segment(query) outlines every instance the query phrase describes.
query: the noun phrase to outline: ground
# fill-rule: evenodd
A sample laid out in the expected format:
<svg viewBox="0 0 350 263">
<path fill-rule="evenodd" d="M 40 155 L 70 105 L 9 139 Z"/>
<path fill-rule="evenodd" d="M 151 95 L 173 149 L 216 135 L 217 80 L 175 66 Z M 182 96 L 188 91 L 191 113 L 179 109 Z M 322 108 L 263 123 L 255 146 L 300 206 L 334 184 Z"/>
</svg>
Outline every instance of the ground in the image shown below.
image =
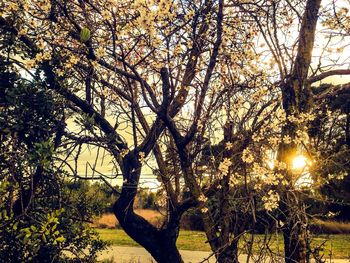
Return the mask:
<svg viewBox="0 0 350 263">
<path fill-rule="evenodd" d="M 342 235 L 321 235 L 314 238 L 314 246 L 319 245 L 326 241 L 323 252 L 325 260 L 326 259 L 350 259 L 350 235 Z M 202 232 L 181 230 L 177 243 L 179 250 L 210 252 L 210 248 L 206 240 L 205 234 Z M 122 246 L 133 247 L 139 247 L 139 245 L 135 242 L 121 229 L 97 229 L 102 239 L 110 242 L 113 246 L 124 247 Z M 281 253 L 282 247 L 282 236 L 273 236 L 270 248 L 277 251 L 277 246 Z M 262 237 L 261 235 L 257 235 L 255 238 L 257 244 Z M 255 249 L 257 249 L 259 245 L 255 244 Z M 343 261 L 346 262 L 350 262 L 347 260 Z M 244 247 L 244 244 L 240 245 Z M 209 255 L 207 252 L 205 255 Z"/>
<path fill-rule="evenodd" d="M 99 257 L 100 262 L 105 263 L 155 263 L 151 256 L 144 248 L 136 247 L 115 246 L 111 246 L 108 250 L 104 251 Z M 216 262 L 216 261 L 211 252 L 202 251 L 198 251 L 180 250 L 182 256 L 185 263 L 212 263 Z M 328 263 L 349 263 L 348 259 L 327 259 L 323 262 Z M 251 258 L 251 262 L 256 262 L 265 263 L 272 261 L 268 259 L 263 259 Z M 239 262 L 247 262 L 247 255 L 239 255 Z M 279 260 L 275 260 L 276 263 L 283 262 L 282 258 Z"/>
</svg>

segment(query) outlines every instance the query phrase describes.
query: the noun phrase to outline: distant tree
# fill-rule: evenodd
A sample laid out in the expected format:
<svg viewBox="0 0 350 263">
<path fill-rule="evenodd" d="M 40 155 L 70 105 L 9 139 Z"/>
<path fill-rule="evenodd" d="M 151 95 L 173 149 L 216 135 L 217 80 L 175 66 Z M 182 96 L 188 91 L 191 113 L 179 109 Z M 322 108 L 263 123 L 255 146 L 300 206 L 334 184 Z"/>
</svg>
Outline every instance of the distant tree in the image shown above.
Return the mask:
<svg viewBox="0 0 350 263">
<path fill-rule="evenodd" d="M 323 182 L 320 186 L 320 201 L 327 203 L 324 205 L 325 215 L 329 211 L 333 213 L 335 218 L 341 220 L 349 220 L 350 196 L 349 188 L 350 178 L 350 163 L 348 157 L 350 153 L 350 92 L 346 89 L 346 85 L 323 85 L 314 90 L 316 94 L 321 94 L 320 98 L 320 103 L 316 109 L 316 117 L 311 123 L 309 130 L 310 137 L 314 148 L 318 152 L 317 161 L 319 165 L 314 168 L 313 172 L 317 179 Z M 325 97 L 322 93 L 326 90 L 332 90 Z"/>
<path fill-rule="evenodd" d="M 138 208 L 147 209 L 151 209 L 156 210 L 157 208 L 157 203 L 156 205 L 157 200 L 156 193 L 147 188 L 140 190 L 136 198 L 138 204 Z"/>
</svg>

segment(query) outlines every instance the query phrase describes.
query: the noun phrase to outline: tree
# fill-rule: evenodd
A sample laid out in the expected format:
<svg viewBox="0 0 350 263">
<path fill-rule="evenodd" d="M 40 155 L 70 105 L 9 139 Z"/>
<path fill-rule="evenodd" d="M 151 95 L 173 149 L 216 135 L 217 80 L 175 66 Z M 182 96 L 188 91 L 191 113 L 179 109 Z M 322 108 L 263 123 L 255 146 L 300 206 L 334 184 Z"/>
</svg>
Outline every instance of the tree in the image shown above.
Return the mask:
<svg viewBox="0 0 350 263">
<path fill-rule="evenodd" d="M 288 181 L 288 185 L 280 191 L 283 214 L 282 221 L 284 221 L 285 258 L 286 262 L 305 262 L 308 242 L 306 233 L 307 219 L 303 206 L 303 194 L 295 186 L 296 181 L 292 169 L 293 159 L 300 148 L 309 147 L 307 140 L 307 129 L 313 113 L 314 107 L 317 103 L 317 98 L 310 88 L 311 84 L 333 75 L 350 74 L 348 69 L 335 69 L 323 71 L 322 62 L 323 57 L 319 57 L 319 63 L 314 67 L 312 63 L 312 57 L 316 34 L 321 35 L 316 29 L 320 12 L 321 1 L 309 0 L 303 5 L 301 14 L 289 1 L 274 1 L 266 8 L 262 7 L 261 11 L 268 15 L 260 17 L 253 15 L 260 29 L 265 42 L 270 50 L 279 72 L 279 83 L 282 94 L 282 103 L 286 118 L 286 122 L 282 129 L 282 139 L 288 138 L 288 142 L 283 139 L 279 144 L 277 160 L 286 166 L 279 170 Z M 298 38 L 296 44 L 297 48 L 293 48 L 294 42 L 288 49 L 288 38 L 294 30 L 290 26 L 295 20 L 299 21 Z M 283 14 L 287 28 L 278 26 L 280 6 L 285 6 L 286 10 L 290 10 L 290 15 Z M 330 34 L 328 44 L 333 40 Z M 332 9 L 336 10 L 338 7 L 334 5 Z M 323 22 L 323 26 L 327 26 L 327 22 Z M 325 21 L 332 19 L 328 17 Z"/>
<path fill-rule="evenodd" d="M 1 147 L 0 160 L 1 171 L 0 176 L 0 216 L 1 220 L 0 233 L 0 260 L 5 262 L 74 262 L 78 260 L 82 262 L 90 262 L 96 258 L 98 252 L 105 247 L 105 243 L 98 239 L 97 234 L 88 227 L 86 222 L 93 214 L 89 207 L 89 203 L 81 204 L 81 200 L 73 199 L 67 192 L 67 187 L 64 181 L 64 172 L 54 167 L 53 156 L 55 152 L 55 147 L 60 144 L 62 133 L 61 113 L 62 113 L 60 102 L 53 94 L 45 89 L 45 84 L 34 79 L 30 80 L 22 78 L 20 74 L 13 67 L 11 61 L 1 56 L 0 91 L 2 95 L 1 100 L 0 125 L 0 143 Z M 85 209 L 78 209 L 79 205 Z M 67 254 L 68 250 L 72 255 Z"/>
<path fill-rule="evenodd" d="M 26 68 L 34 67 L 38 69 L 50 88 L 64 98 L 74 111 L 87 116 L 91 124 L 88 128 L 89 136 L 84 138 L 86 143 L 96 143 L 110 152 L 121 171 L 124 181 L 120 196 L 114 206 L 114 211 L 123 229 L 134 239 L 148 250 L 158 262 L 167 262 L 171 259 L 174 263 L 182 261 L 175 244 L 179 229 L 179 221 L 182 214 L 194 201 L 181 201 L 180 197 L 174 194 L 158 144 L 164 125 L 164 115 L 173 117 L 180 111 L 190 94 L 204 83 L 201 95 L 203 101 L 214 68 L 221 38 L 222 2 L 217 20 L 217 3 L 210 1 L 189 2 L 185 1 L 174 4 L 166 1 L 148 3 L 142 1 L 118 3 L 111 1 L 78 2 L 56 1 L 38 2 L 28 6 L 25 2 L 13 3 L 5 3 L 0 23 L 4 40 L 15 39 L 8 52 L 18 65 L 24 65 L 14 57 L 18 48 L 28 52 L 25 63 Z M 143 159 L 153 150 L 164 185 L 172 202 L 167 223 L 161 229 L 157 229 L 133 211 L 133 204 L 137 191 Z M 132 127 L 132 146 L 129 148 L 117 127 L 125 119 Z M 116 118 L 116 125 L 112 125 L 106 118 L 115 111 L 122 114 L 122 119 Z M 145 117 L 147 111 L 155 115 L 155 121 L 151 122 Z M 216 45 L 211 42 L 212 36 L 218 35 Z M 54 33 L 48 33 L 47 28 L 55 28 Z M 202 74 L 206 67 L 207 71 L 205 78 Z"/>
<path fill-rule="evenodd" d="M 8 47 L 8 55 L 17 65 L 38 70 L 39 75 L 53 92 L 60 95 L 69 109 L 69 117 L 81 119 L 78 132 L 65 131 L 64 136 L 72 149 L 65 153 L 77 160 L 83 144 L 94 145 L 109 152 L 124 182 L 120 194 L 114 205 L 114 211 L 122 227 L 131 237 L 148 250 L 158 262 L 182 262 L 181 257 L 176 247 L 180 218 L 187 209 L 196 206 L 201 212 L 208 240 L 218 260 L 225 263 L 237 250 L 235 237 L 230 236 L 230 204 L 224 197 L 219 211 L 225 219 L 220 222 L 223 232 L 217 233 L 217 225 L 207 206 L 207 197 L 215 190 L 222 197 L 230 193 L 230 180 L 234 178 L 235 172 L 242 173 L 237 180 L 262 174 L 259 185 L 263 186 L 264 179 L 269 178 L 262 197 L 266 210 L 273 210 L 282 202 L 285 225 L 285 259 L 303 262 L 305 258 L 305 244 L 300 242 L 304 223 L 287 219 L 301 202 L 290 193 L 297 193 L 290 167 L 292 157 L 302 141 L 297 130 L 310 121 L 311 101 L 310 84 L 332 74 L 347 74 L 348 71 L 329 71 L 324 74 L 319 66 L 313 75 L 309 74 L 320 0 L 310 0 L 305 3 L 297 1 L 275 1 L 169 1 L 142 0 L 121 2 L 108 0 L 101 1 L 35 1 L 29 6 L 26 2 L 6 3 L 0 21 L 2 37 Z M 133 207 L 144 162 L 153 157 L 157 165 L 157 171 L 168 198 L 168 216 L 161 229 L 156 228 L 134 212 Z M 204 157 L 203 145 L 211 147 L 220 140 L 225 147 L 221 158 L 211 165 L 212 177 L 198 171 Z M 268 151 L 278 151 L 279 166 L 271 172 L 264 163 Z M 294 42 L 280 40 L 281 36 L 294 40 L 295 28 L 299 28 L 297 50 Z M 263 68 L 262 57 L 266 52 L 271 61 L 271 69 Z M 86 175 L 85 179 L 106 179 L 103 174 L 95 173 L 92 177 Z M 222 138 L 211 138 L 220 126 Z M 177 166 L 175 170 L 166 165 L 170 158 Z M 75 177 L 80 177 L 74 166 L 70 171 Z M 23 61 L 15 55 L 19 53 L 25 54 Z M 260 50 L 261 44 L 267 45 L 268 50 Z M 260 137 L 265 133 L 269 134 L 266 141 Z M 280 184 L 285 186 L 280 193 L 277 188 Z M 295 222 L 298 231 L 290 231 Z M 219 184 L 222 188 L 221 192 L 216 189 Z M 281 89 L 281 96 L 274 90 Z"/>
<path fill-rule="evenodd" d="M 272 60 L 276 65 L 279 76 L 276 82 L 269 85 L 273 86 L 277 85 L 281 90 L 281 105 L 284 112 L 283 116 L 285 120 L 281 127 L 281 133 L 278 132 L 278 126 L 272 129 L 277 132 L 277 136 L 271 136 L 270 141 L 271 149 L 278 152 L 275 168 L 273 184 L 282 185 L 278 194 L 273 187 L 269 192 L 270 197 L 263 197 L 267 209 L 276 208 L 276 201 L 281 200 L 281 214 L 280 219 L 284 225 L 285 251 L 285 262 L 304 262 L 306 258 L 308 239 L 306 234 L 307 218 L 304 210 L 303 191 L 298 186 L 298 178 L 292 170 L 292 162 L 299 149 L 305 146 L 307 142 L 303 137 L 307 132 L 308 123 L 313 119 L 313 107 L 318 99 L 310 90 L 311 84 L 333 75 L 341 75 L 350 73 L 347 69 L 331 70 L 324 73 L 320 63 L 314 70 L 311 77 L 308 72 L 311 65 L 312 53 L 316 31 L 317 20 L 321 1 L 308 1 L 304 4 L 299 3 L 298 8 L 294 8 L 289 1 L 273 1 L 258 3 L 237 3 L 232 1 L 232 6 L 239 8 L 252 17 L 255 21 L 263 42 L 268 46 Z M 223 261 L 227 250 L 227 257 L 231 259 L 238 257 L 231 254 L 236 249 L 230 250 L 230 243 L 234 247 L 235 240 L 231 243 L 229 239 L 229 220 L 225 220 L 229 214 L 228 205 L 224 204 L 225 196 L 229 195 L 227 190 L 221 198 L 222 202 L 219 210 L 227 213 L 221 217 L 226 228 L 221 226 L 218 237 L 218 222 L 211 219 L 211 215 L 203 215 L 204 224 L 209 242 L 218 259 Z M 177 124 L 167 120 L 168 129 L 172 132 L 182 164 L 182 172 L 186 178 L 186 174 L 194 180 L 187 184 L 194 191 L 201 192 L 195 181 L 196 173 L 192 161 L 193 157 L 190 150 L 189 142 L 182 138 Z M 235 166 L 230 159 L 225 159 L 219 164 L 227 176 L 224 180 L 220 179 L 221 183 L 226 181 L 226 189 L 230 178 L 230 167 L 239 172 L 239 167 Z M 292 48 L 286 48 L 287 44 L 295 45 L 295 43 L 289 43 L 288 37 L 295 28 L 295 22 L 300 26 L 296 49 Z M 226 156 L 230 157 L 241 152 L 243 158 L 250 164 L 248 151 L 243 154 L 243 150 L 248 150 L 248 145 L 244 145 L 241 150 L 235 149 L 231 152 L 227 150 Z M 282 17 L 287 21 L 282 27 L 276 23 Z M 249 136 L 242 136 L 240 142 L 244 144 L 244 138 L 250 140 Z M 234 132 L 224 132 L 229 139 Z M 280 36 L 285 36 L 286 41 L 281 42 Z M 262 88 L 264 86 L 259 82 L 258 87 Z M 287 15 L 285 9 L 290 11 Z M 271 77 L 276 74 L 271 72 Z M 227 126 L 232 125 L 228 121 Z M 202 200 L 206 200 L 203 194 Z M 236 79 L 235 84 L 239 83 Z M 243 76 L 247 76 L 246 72 Z"/>
</svg>

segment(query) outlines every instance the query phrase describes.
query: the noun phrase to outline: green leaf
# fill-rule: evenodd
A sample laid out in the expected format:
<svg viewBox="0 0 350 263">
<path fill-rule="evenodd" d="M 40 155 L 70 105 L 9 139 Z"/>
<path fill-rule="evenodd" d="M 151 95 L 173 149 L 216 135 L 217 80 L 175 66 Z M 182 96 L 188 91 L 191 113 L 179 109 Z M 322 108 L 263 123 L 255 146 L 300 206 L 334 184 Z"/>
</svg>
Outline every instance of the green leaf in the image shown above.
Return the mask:
<svg viewBox="0 0 350 263">
<path fill-rule="evenodd" d="M 66 240 L 65 239 L 63 236 L 59 236 L 61 237 L 56 238 L 56 241 L 60 243 Z"/>
<path fill-rule="evenodd" d="M 80 41 L 84 43 L 85 42 L 87 42 L 90 38 L 90 30 L 88 28 L 84 27 L 84 29 L 83 27 L 80 33 Z"/>
<path fill-rule="evenodd" d="M 21 231 L 27 234 L 30 234 L 31 232 L 29 227 L 27 228 L 23 228 Z"/>
</svg>

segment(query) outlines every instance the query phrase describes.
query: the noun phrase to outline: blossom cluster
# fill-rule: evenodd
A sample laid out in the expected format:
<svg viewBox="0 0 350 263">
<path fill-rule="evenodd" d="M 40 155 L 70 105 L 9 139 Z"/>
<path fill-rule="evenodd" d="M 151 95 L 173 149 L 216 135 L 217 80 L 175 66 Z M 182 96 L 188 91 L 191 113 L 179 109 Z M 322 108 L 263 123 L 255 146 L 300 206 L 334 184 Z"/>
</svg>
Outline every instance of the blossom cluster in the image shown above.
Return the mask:
<svg viewBox="0 0 350 263">
<path fill-rule="evenodd" d="M 228 158 L 224 158 L 222 162 L 220 163 L 218 168 L 220 175 L 225 176 L 228 174 L 229 170 L 229 169 L 232 164 L 231 160 Z"/>
<path fill-rule="evenodd" d="M 264 202 L 264 206 L 265 210 L 270 211 L 274 210 L 274 209 L 278 208 L 279 203 L 280 199 L 280 198 L 279 194 L 275 191 L 273 190 L 269 190 L 268 195 L 262 197 L 262 201 Z"/>
</svg>

